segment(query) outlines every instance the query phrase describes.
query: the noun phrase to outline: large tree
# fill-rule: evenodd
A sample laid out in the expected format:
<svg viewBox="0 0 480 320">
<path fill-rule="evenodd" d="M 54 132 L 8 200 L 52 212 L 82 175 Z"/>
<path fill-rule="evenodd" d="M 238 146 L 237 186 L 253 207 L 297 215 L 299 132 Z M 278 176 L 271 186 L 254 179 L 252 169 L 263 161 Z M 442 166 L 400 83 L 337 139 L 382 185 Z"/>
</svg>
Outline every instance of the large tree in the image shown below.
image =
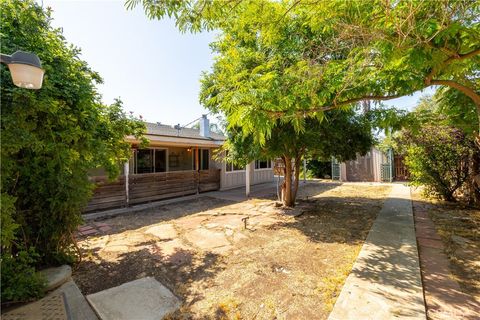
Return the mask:
<svg viewBox="0 0 480 320">
<path fill-rule="evenodd" d="M 201 102 L 212 111 L 225 116 L 230 143 L 230 156 L 252 160 L 256 158 L 273 159 L 278 157 L 282 159 L 285 170 L 282 197 L 283 203 L 288 206 L 294 205 L 298 186 L 301 158 L 307 154 L 317 154 L 327 158 L 335 156 L 342 160 L 354 158 L 357 152 L 364 153 L 371 147 L 373 141 L 369 126 L 364 117 L 359 116 L 349 107 L 330 113 L 327 119 L 325 113 L 317 113 L 315 117 L 306 116 L 296 117 L 295 112 L 291 113 L 292 119 L 269 116 L 275 112 L 289 109 L 296 110 L 307 110 L 313 105 L 317 105 L 319 100 L 318 92 L 322 90 L 320 83 L 314 75 L 320 71 L 314 68 L 304 60 L 300 50 L 303 45 L 303 36 L 292 35 L 292 30 L 296 30 L 295 20 L 281 17 L 282 12 L 277 4 L 265 4 L 260 15 L 255 10 L 237 24 L 226 25 L 223 32 L 211 46 L 217 54 L 212 71 L 202 76 Z M 266 17 L 274 20 L 274 16 L 280 19 L 275 28 L 275 37 L 257 32 Z"/>
<path fill-rule="evenodd" d="M 1 156 L 2 228 L 2 255 L 9 255 L 15 259 L 19 251 L 35 248 L 40 256 L 39 264 L 72 261 L 73 235 L 81 221 L 81 212 L 89 198 L 93 186 L 88 179 L 88 169 L 104 167 L 113 179 L 119 172 L 119 164 L 130 157 L 130 145 L 123 140 L 126 135 L 140 136 L 144 130 L 144 124 L 125 114 L 119 101 L 110 106 L 103 105 L 95 85 L 102 82 L 100 76 L 79 58 L 80 50 L 67 42 L 59 29 L 51 27 L 50 9 L 45 10 L 34 1 L 2 0 L 0 4 L 1 19 L 0 36 L 2 53 L 12 53 L 17 50 L 33 52 L 40 57 L 45 73 L 43 87 L 39 90 L 28 90 L 16 87 L 12 82 L 10 73 L 5 66 L 1 66 L 1 129 L 2 133 Z"/>
<path fill-rule="evenodd" d="M 244 133 L 241 127 L 230 127 L 227 134 L 229 139 L 224 148 L 227 152 L 226 160 L 240 165 L 244 165 L 256 159 L 275 159 L 280 158 L 283 164 L 283 174 L 284 178 L 281 188 L 281 198 L 284 205 L 289 206 L 294 206 L 299 184 L 301 161 L 305 157 L 330 160 L 332 156 L 341 161 L 356 159 L 357 153 L 364 154 L 372 147 L 374 142 L 369 121 L 365 115 L 359 114 L 354 110 L 345 111 L 333 110 L 327 112 L 324 121 L 313 118 L 306 118 L 303 131 L 298 132 L 291 123 L 282 123 L 278 120 L 264 144 L 255 143 L 254 135 Z"/>
<path fill-rule="evenodd" d="M 178 27 L 184 31 L 219 30 L 222 35 L 231 34 L 243 37 L 245 43 L 255 41 L 261 46 L 270 47 L 264 53 L 272 64 L 263 64 L 258 76 L 259 80 L 272 81 L 272 66 L 278 62 L 274 57 L 280 52 L 292 57 L 297 62 L 287 65 L 301 91 L 310 90 L 309 98 L 293 102 L 289 99 L 280 103 L 268 104 L 258 103 L 242 110 L 238 116 L 249 120 L 251 124 L 243 129 L 259 136 L 268 136 L 276 121 L 264 121 L 279 119 L 301 129 L 305 117 L 322 118 L 325 111 L 368 100 L 384 101 L 407 95 L 431 86 L 438 86 L 453 89 L 460 93 L 458 97 L 468 97 L 475 107 L 476 117 L 480 120 L 480 19 L 480 2 L 475 0 L 449 0 L 427 1 L 405 0 L 396 1 L 384 0 L 339 0 L 327 1 L 293 0 L 278 1 L 262 0 L 189 0 L 183 1 L 153 0 L 125 0 L 129 9 L 141 4 L 149 18 L 158 19 L 168 16 L 175 18 Z M 480 181 L 480 160 L 473 164 L 472 180 Z M 237 93 L 236 82 L 232 80 L 230 91 L 222 94 Z M 230 42 L 230 48 L 234 53 L 240 48 L 235 42 Z M 477 126 L 476 148 L 480 150 L 480 134 Z M 257 133 L 258 124 L 267 123 Z M 239 72 L 239 79 L 245 74 Z M 236 98 L 235 102 L 244 103 Z M 263 95 L 260 90 L 252 88 Z"/>
</svg>

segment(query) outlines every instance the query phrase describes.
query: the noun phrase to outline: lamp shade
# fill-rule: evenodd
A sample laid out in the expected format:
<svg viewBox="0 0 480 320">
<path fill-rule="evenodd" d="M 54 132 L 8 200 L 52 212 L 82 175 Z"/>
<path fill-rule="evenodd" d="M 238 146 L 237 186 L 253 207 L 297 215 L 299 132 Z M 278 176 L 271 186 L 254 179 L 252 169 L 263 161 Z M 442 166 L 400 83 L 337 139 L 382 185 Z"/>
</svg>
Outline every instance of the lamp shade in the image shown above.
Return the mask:
<svg viewBox="0 0 480 320">
<path fill-rule="evenodd" d="M 42 87 L 44 71 L 41 67 L 41 63 L 39 58 L 34 54 L 26 52 L 21 51 L 17 51 L 12 55 L 8 64 L 11 74 L 13 82 L 16 86 L 29 89 L 39 89 Z"/>
<path fill-rule="evenodd" d="M 41 89 L 43 81 L 44 70 L 40 68 L 25 64 L 12 63 L 8 65 L 10 70 L 13 82 L 16 86 L 29 89 Z"/>
</svg>

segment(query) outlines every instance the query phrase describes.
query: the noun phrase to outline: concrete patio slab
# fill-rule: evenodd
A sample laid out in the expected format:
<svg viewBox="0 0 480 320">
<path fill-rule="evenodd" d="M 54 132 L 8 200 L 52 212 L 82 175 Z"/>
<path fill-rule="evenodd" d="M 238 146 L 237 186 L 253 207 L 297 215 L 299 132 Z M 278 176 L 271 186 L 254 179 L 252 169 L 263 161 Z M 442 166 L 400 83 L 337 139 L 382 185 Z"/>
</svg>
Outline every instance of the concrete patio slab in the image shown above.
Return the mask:
<svg viewBox="0 0 480 320">
<path fill-rule="evenodd" d="M 396 183 L 372 227 L 349 276 L 329 317 L 330 320 L 367 319 L 426 319 L 420 268 L 415 233 L 410 192 L 410 188 Z"/>
<path fill-rule="evenodd" d="M 129 320 L 133 319 L 152 320 L 159 320 L 179 309 L 181 305 L 180 300 L 167 288 L 153 278 L 147 277 L 119 285 L 121 286 L 112 288 L 93 294 L 87 296 L 88 300 L 101 320 Z"/>
</svg>

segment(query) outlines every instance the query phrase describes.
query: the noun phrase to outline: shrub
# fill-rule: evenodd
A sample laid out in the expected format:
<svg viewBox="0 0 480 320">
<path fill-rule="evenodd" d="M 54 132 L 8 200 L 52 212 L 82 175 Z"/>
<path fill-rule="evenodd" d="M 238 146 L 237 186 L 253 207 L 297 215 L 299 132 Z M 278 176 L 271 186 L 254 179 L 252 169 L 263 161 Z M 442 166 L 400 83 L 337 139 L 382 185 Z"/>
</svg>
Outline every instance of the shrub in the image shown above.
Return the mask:
<svg viewBox="0 0 480 320">
<path fill-rule="evenodd" d="M 77 256 L 73 235 L 82 220 L 81 213 L 91 194 L 92 186 L 88 179 L 89 169 L 103 167 L 112 179 L 119 175 L 119 165 L 130 157 L 131 151 L 130 144 L 125 141 L 125 136 L 133 135 L 140 139 L 145 130 L 144 123 L 125 113 L 120 100 L 109 106 L 103 105 L 95 85 L 102 82 L 101 77 L 79 58 L 81 51 L 66 41 L 60 28 L 54 28 L 51 24 L 51 9 L 45 9 L 33 0 L 2 0 L 0 4 L 0 44 L 2 53 L 10 54 L 18 50 L 37 53 L 46 72 L 42 88 L 38 90 L 26 90 L 13 85 L 8 67 L 0 65 L 1 87 L 1 186 L 1 211 L 2 283 L 1 292 L 2 302 L 9 300 L 22 300 L 42 295 L 42 278 L 35 271 L 35 267 L 73 262 Z"/>
<path fill-rule="evenodd" d="M 45 9 L 35 1 L 5 0 L 0 2 L 1 52 L 10 54 L 18 50 L 37 53 L 46 72 L 42 88 L 38 90 L 26 90 L 13 85 L 8 67 L 1 65 L 1 130 L 2 134 L 1 155 L 1 183 L 2 205 L 6 205 L 6 210 L 2 210 L 2 238 L 2 249 L 7 248 L 8 259 L 23 259 L 18 266 L 19 270 L 29 271 L 22 266 L 34 264 L 43 265 L 69 263 L 75 259 L 75 248 L 73 235 L 82 220 L 81 213 L 91 194 L 92 186 L 88 179 L 89 169 L 103 167 L 112 179 L 118 174 L 121 162 L 127 160 L 131 153 L 130 144 L 123 139 L 128 135 L 141 136 L 145 129 L 144 124 L 123 111 L 120 100 L 109 106 L 103 105 L 95 85 L 102 82 L 101 77 L 79 58 L 81 51 L 66 41 L 60 28 L 54 28 L 51 24 L 51 9 Z M 30 253 L 29 247 L 34 247 L 38 257 L 28 261 L 24 256 Z"/>
<path fill-rule="evenodd" d="M 433 126 L 428 125 L 421 128 L 416 132 L 410 131 L 404 131 L 402 136 L 401 141 L 407 145 L 405 162 L 410 172 L 411 184 L 419 186 L 423 184 L 426 195 L 440 198 L 447 201 L 456 201 L 455 192 L 460 189 L 468 179 L 470 172 L 469 164 L 475 154 L 475 148 L 473 140 L 469 137 L 461 130 L 453 127 L 439 125 Z"/>
<path fill-rule="evenodd" d="M 323 161 L 315 159 L 312 159 L 307 161 L 307 170 L 310 171 L 315 178 L 322 178 L 331 177 L 332 173 L 332 165 L 331 161 Z"/>
<path fill-rule="evenodd" d="M 22 302 L 43 296 L 46 284 L 46 280 L 41 274 L 36 272 L 34 267 L 39 257 L 32 246 L 28 251 L 24 250 L 20 251 L 14 255 L 7 253 L 2 253 L 1 260 L 1 277 L 2 283 L 1 298 L 2 302 L 8 301 L 17 302 Z"/>
</svg>

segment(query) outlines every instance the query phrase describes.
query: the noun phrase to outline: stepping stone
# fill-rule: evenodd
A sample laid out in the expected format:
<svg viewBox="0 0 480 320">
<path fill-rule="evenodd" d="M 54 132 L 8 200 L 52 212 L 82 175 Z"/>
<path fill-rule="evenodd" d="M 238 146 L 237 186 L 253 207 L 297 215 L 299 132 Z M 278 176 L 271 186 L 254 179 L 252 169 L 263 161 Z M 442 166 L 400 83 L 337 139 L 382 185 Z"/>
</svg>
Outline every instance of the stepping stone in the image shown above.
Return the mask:
<svg viewBox="0 0 480 320">
<path fill-rule="evenodd" d="M 202 222 L 203 222 L 208 219 L 207 217 L 203 216 L 189 216 L 191 217 L 186 217 L 179 219 L 175 221 L 175 224 L 179 227 L 186 230 L 191 230 L 196 228 L 200 226 Z"/>
<path fill-rule="evenodd" d="M 133 319 L 152 320 L 159 320 L 179 309 L 181 305 L 181 301 L 168 289 L 152 277 L 146 277 L 133 281 L 93 294 L 87 296 L 88 301 L 102 320 L 129 320 Z"/>
<path fill-rule="evenodd" d="M 145 230 L 145 233 L 150 234 L 162 240 L 173 239 L 177 237 L 178 235 L 172 224 L 161 224 L 163 225 L 159 225 L 151 227 Z"/>
<path fill-rule="evenodd" d="M 187 246 L 183 244 L 181 240 L 177 238 L 170 241 L 165 241 L 157 242 L 156 246 L 160 249 L 160 254 L 163 256 L 170 256 L 178 252 L 187 251 L 191 249 Z"/>
<path fill-rule="evenodd" d="M 40 271 L 41 274 L 44 275 L 47 281 L 47 285 L 46 290 L 49 291 L 54 289 L 60 286 L 64 283 L 70 280 L 71 278 L 72 271 L 70 266 L 66 265 L 59 266 L 61 267 L 48 268 Z"/>
<path fill-rule="evenodd" d="M 186 239 L 193 244 L 203 250 L 207 250 L 208 251 L 214 248 L 216 248 L 230 245 L 230 242 L 227 240 L 223 231 L 214 231 L 202 228 L 198 228 L 185 234 Z"/>
</svg>

